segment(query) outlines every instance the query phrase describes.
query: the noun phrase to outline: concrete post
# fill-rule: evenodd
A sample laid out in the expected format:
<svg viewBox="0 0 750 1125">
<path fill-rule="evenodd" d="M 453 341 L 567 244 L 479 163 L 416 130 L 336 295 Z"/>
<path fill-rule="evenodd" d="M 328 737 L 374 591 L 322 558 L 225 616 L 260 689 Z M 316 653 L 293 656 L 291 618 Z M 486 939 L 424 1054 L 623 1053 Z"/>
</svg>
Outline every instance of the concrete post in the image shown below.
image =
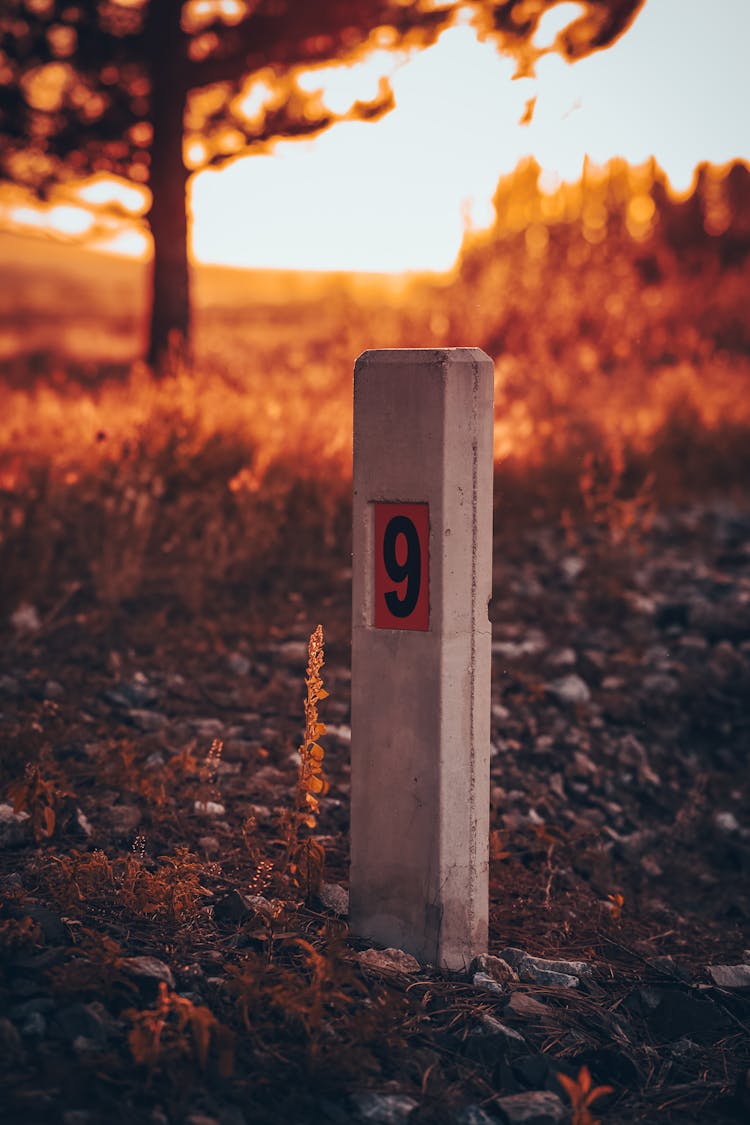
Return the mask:
<svg viewBox="0 0 750 1125">
<path fill-rule="evenodd" d="M 488 917 L 489 778 L 491 635 L 487 609 L 491 588 L 493 406 L 493 363 L 479 348 L 366 351 L 356 362 L 354 389 L 354 492 L 350 924 L 354 934 L 408 951 L 422 961 L 457 971 L 486 949 Z"/>
</svg>

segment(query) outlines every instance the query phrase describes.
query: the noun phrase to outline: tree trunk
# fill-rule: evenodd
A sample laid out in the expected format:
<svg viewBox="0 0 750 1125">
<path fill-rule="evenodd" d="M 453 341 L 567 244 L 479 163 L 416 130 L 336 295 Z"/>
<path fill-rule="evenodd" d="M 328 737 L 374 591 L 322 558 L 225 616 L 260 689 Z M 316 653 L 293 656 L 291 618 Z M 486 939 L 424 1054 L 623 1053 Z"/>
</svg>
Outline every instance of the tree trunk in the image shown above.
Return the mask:
<svg viewBox="0 0 750 1125">
<path fill-rule="evenodd" d="M 153 242 L 151 319 L 147 360 L 156 372 L 165 373 L 176 359 L 189 358 L 191 321 L 188 255 L 188 230 L 186 193 L 188 174 L 183 157 L 184 115 L 187 97 L 186 65 L 187 59 L 187 40 L 180 26 L 181 0 L 150 0 L 148 21 L 150 82 L 151 86 L 151 119 L 153 127 L 149 184 L 152 194 L 152 203 L 148 217 Z"/>
</svg>

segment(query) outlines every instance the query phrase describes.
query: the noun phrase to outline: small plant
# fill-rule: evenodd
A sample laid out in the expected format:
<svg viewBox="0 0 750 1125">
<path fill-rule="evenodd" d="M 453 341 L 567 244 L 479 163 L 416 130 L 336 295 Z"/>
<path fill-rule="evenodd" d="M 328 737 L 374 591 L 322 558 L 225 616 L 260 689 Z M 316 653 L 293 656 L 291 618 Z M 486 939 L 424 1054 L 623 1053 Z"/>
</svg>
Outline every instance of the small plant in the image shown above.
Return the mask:
<svg viewBox="0 0 750 1125">
<path fill-rule="evenodd" d="M 582 1066 L 579 1071 L 577 1078 L 573 1079 L 558 1071 L 557 1078 L 571 1101 L 572 1110 L 571 1125 L 598 1125 L 588 1109 L 596 1099 L 614 1091 L 612 1086 L 597 1086 L 592 1088 L 592 1078 L 587 1066 Z"/>
<path fill-rule="evenodd" d="M 170 992 L 164 982 L 160 982 L 158 997 L 154 1007 L 145 1010 L 127 1009 L 123 1014 L 132 1024 L 128 1039 L 134 1061 L 153 1070 L 167 1058 L 193 1056 L 203 1070 L 207 1067 L 211 1045 L 215 1046 L 220 1074 L 224 1077 L 232 1075 L 234 1064 L 233 1037 L 231 1031 L 219 1022 L 207 1006 L 194 1004 L 189 999 Z M 192 1048 L 186 1034 L 189 1029 Z"/>
<path fill-rule="evenodd" d="M 300 832 L 305 829 L 309 832 L 316 827 L 319 810 L 319 798 L 328 791 L 328 783 L 323 774 L 324 751 L 318 740 L 326 731 L 325 724 L 319 721 L 318 704 L 329 696 L 324 689 L 320 672 L 324 662 L 323 626 L 318 625 L 308 641 L 308 660 L 305 680 L 307 691 L 304 702 L 305 728 L 303 740 L 299 748 L 299 761 L 296 791 L 296 806 L 294 812 L 286 821 L 288 870 L 297 883 L 304 888 L 308 899 L 319 889 L 325 857 L 324 847 L 308 833 L 301 841 Z"/>
<path fill-rule="evenodd" d="M 43 839 L 50 839 L 54 833 L 57 821 L 55 805 L 62 795 L 57 789 L 53 781 L 43 777 L 38 765 L 28 764 L 22 780 L 13 783 L 9 786 L 8 793 L 15 812 L 25 812 L 29 814 L 35 840 L 39 842 Z"/>
<path fill-rule="evenodd" d="M 608 907 L 612 921 L 620 921 L 624 905 L 624 896 L 618 892 L 613 894 L 608 894 Z"/>
</svg>

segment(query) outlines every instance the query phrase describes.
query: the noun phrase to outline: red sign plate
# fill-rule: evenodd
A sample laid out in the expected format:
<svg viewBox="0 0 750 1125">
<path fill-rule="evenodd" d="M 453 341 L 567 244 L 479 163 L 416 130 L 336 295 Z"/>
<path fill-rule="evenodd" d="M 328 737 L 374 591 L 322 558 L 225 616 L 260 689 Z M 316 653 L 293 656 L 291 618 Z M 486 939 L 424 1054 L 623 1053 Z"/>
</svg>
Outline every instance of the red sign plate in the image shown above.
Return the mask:
<svg viewBox="0 0 750 1125">
<path fill-rule="evenodd" d="M 374 506 L 375 581 L 374 586 L 374 624 L 376 628 L 427 631 L 429 627 L 429 507 L 427 503 L 399 503 L 377 502 Z"/>
</svg>

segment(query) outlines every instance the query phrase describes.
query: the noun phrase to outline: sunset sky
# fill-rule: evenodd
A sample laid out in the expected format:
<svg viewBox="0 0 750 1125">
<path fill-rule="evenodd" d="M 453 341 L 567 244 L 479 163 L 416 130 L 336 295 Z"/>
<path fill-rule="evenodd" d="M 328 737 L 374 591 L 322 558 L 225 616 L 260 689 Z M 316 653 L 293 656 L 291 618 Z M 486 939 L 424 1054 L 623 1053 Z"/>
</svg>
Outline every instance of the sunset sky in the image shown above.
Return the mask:
<svg viewBox="0 0 750 1125">
<path fill-rule="evenodd" d="M 343 123 L 313 141 L 280 143 L 272 155 L 240 159 L 227 168 L 194 176 L 192 191 L 194 257 L 201 261 L 256 267 L 371 270 L 448 269 L 455 259 L 466 224 L 482 227 L 492 220 L 491 198 L 499 176 L 512 170 L 522 156 L 532 153 L 544 167 L 566 179 L 578 178 L 585 153 L 600 163 L 618 154 L 637 164 L 654 154 L 679 190 L 689 186 L 696 162 L 750 158 L 750 71 L 746 57 L 750 34 L 750 0 L 649 0 L 633 26 L 613 47 L 570 66 L 553 54 L 540 60 L 537 78 L 511 81 L 514 65 L 463 25 L 446 33 L 434 47 L 403 62 L 384 55 L 357 69 L 311 75 L 309 88 L 324 86 L 332 108 L 373 95 L 379 73 L 390 73 L 398 107 L 378 123 Z M 538 41 L 549 39 L 578 12 L 578 4 L 560 3 L 543 24 Z M 109 243 L 131 251 L 146 246 L 143 237 L 126 232 Z M 537 98 L 531 124 L 519 125 L 529 98 Z M 67 215 L 68 229 L 87 226 L 85 215 Z"/>
</svg>

